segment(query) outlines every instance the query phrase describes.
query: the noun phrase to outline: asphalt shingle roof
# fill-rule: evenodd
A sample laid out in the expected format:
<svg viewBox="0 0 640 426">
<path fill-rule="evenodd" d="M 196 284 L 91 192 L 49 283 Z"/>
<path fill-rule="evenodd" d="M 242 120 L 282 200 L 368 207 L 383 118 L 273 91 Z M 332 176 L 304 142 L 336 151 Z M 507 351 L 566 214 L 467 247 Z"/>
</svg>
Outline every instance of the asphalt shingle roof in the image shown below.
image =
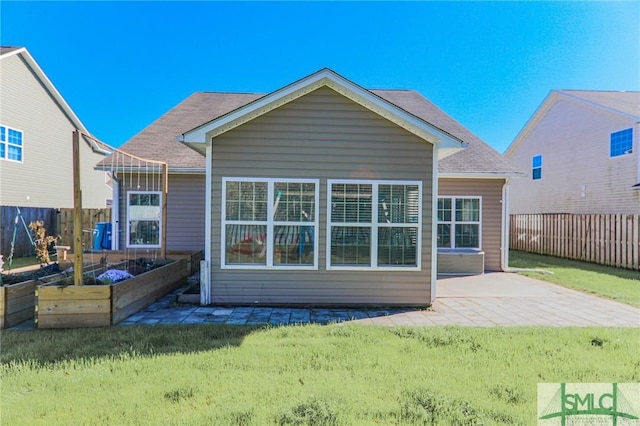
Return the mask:
<svg viewBox="0 0 640 426">
<path fill-rule="evenodd" d="M 131 154 L 148 159 L 168 162 L 170 169 L 183 168 L 205 168 L 205 161 L 203 156 L 175 139 L 180 135 L 260 98 L 266 94 L 250 93 L 197 92 L 190 96 L 160 117 L 119 148 Z M 370 90 L 376 95 L 469 144 L 468 148 L 439 161 L 439 173 L 473 173 L 504 172 L 509 173 L 517 171 L 496 151 L 416 91 L 406 90 Z M 110 160 L 106 159 L 102 162 L 107 166 Z"/>
</svg>

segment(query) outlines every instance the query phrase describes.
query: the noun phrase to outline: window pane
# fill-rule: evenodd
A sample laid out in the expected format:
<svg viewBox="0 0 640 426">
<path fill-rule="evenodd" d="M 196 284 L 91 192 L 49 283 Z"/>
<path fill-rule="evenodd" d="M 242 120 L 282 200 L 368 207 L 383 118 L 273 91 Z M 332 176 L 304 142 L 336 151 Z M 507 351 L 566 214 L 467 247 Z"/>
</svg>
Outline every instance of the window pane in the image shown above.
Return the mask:
<svg viewBox="0 0 640 426">
<path fill-rule="evenodd" d="M 417 223 L 418 219 L 419 205 L 419 191 L 417 185 L 380 185 L 378 195 L 378 223 Z"/>
<path fill-rule="evenodd" d="M 139 220 L 141 221 L 132 220 L 130 223 L 130 236 L 129 245 L 159 245 L 160 222 L 157 220 Z"/>
<path fill-rule="evenodd" d="M 6 145 L 4 143 L 0 143 L 0 158 L 4 159 L 6 155 Z"/>
<path fill-rule="evenodd" d="M 161 215 L 160 194 L 154 193 L 135 193 L 133 194 L 129 194 L 129 210 L 128 208 L 129 219 L 159 219 Z"/>
<path fill-rule="evenodd" d="M 311 226 L 274 226 L 274 265 L 313 265 L 314 259 L 314 228 Z"/>
<path fill-rule="evenodd" d="M 315 183 L 274 183 L 274 221 L 281 221 L 298 222 L 309 221 L 313 222 L 315 219 Z"/>
<path fill-rule="evenodd" d="M 479 199 L 456 199 L 456 215 L 455 217 L 456 221 L 471 222 L 475 221 L 475 222 L 479 221 Z"/>
<path fill-rule="evenodd" d="M 542 155 L 532 156 L 532 168 L 535 168 L 542 167 Z"/>
<path fill-rule="evenodd" d="M 225 225 L 225 231 L 226 235 L 225 239 L 226 259 L 226 264 L 257 264 L 266 265 L 266 253 L 268 248 L 266 242 L 266 225 Z"/>
<path fill-rule="evenodd" d="M 536 168 L 532 170 L 532 178 L 533 180 L 537 180 L 541 179 L 542 168 Z"/>
<path fill-rule="evenodd" d="M 370 254 L 371 250 L 371 229 L 367 227 L 332 226 L 331 231 L 331 264 L 343 266 L 353 265 L 370 266 L 371 262 Z"/>
<path fill-rule="evenodd" d="M 387 227 L 379 229 L 378 242 L 378 266 L 396 265 L 417 266 L 416 256 L 417 248 L 417 228 L 408 228 Z"/>
<path fill-rule="evenodd" d="M 479 248 L 479 224 L 457 224 L 455 228 L 456 232 L 455 239 L 455 247 Z"/>
<path fill-rule="evenodd" d="M 449 198 L 439 198 L 438 201 L 438 215 L 437 220 L 442 221 L 451 222 L 451 206 L 452 200 Z"/>
<path fill-rule="evenodd" d="M 267 221 L 267 182 L 240 182 L 239 186 L 237 214 L 239 220 L 252 221 Z M 227 219 L 232 220 L 231 218 L 227 217 Z"/>
<path fill-rule="evenodd" d="M 451 224 L 437 224 L 437 243 L 438 247 L 451 247 Z"/>
<path fill-rule="evenodd" d="M 4 126 L 0 126 L 0 140 L 1 142 L 5 142 L 6 140 L 6 128 Z"/>
<path fill-rule="evenodd" d="M 22 132 L 17 131 L 12 129 L 8 129 L 8 142 L 13 145 L 22 146 Z"/>
<path fill-rule="evenodd" d="M 372 185 L 368 184 L 332 184 L 331 207 L 331 218 L 332 222 L 343 223 L 371 223 L 372 215 Z"/>
<path fill-rule="evenodd" d="M 22 148 L 17 147 L 9 145 L 8 148 L 8 153 L 7 158 L 13 160 L 18 161 L 22 161 Z"/>
</svg>

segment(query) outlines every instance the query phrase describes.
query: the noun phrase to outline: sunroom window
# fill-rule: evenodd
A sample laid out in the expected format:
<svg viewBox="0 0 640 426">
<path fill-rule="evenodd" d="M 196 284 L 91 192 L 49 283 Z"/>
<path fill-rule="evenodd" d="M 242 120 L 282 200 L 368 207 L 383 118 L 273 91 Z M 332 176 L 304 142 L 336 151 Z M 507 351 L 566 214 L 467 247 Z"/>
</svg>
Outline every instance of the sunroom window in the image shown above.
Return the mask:
<svg viewBox="0 0 640 426">
<path fill-rule="evenodd" d="M 131 191 L 127 193 L 127 247 L 156 248 L 160 247 L 160 238 L 162 222 L 161 205 L 161 193 L 156 191 Z"/>
<path fill-rule="evenodd" d="M 438 199 L 437 218 L 437 243 L 439 248 L 480 248 L 481 210 L 481 199 L 477 197 L 441 197 Z"/>
<path fill-rule="evenodd" d="M 421 182 L 328 181 L 330 203 L 328 207 L 328 268 L 415 269 L 420 267 L 421 204 Z"/>
<path fill-rule="evenodd" d="M 263 267 L 307 269 L 317 268 L 317 236 L 318 216 L 317 218 L 319 184 L 317 180 L 256 179 L 246 178 L 223 178 L 223 211 L 222 266 L 229 268 L 258 268 Z"/>
<path fill-rule="evenodd" d="M 633 128 L 627 129 L 611 133 L 610 138 L 610 157 L 615 157 L 633 153 Z"/>
</svg>

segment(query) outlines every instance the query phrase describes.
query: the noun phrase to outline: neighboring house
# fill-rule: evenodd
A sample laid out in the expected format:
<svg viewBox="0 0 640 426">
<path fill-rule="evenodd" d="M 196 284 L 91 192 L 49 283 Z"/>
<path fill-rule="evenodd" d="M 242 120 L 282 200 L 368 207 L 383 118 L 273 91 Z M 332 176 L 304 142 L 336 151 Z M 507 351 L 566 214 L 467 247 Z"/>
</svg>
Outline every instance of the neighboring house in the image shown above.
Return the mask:
<svg viewBox="0 0 640 426">
<path fill-rule="evenodd" d="M 167 249 L 203 249 L 205 253 L 206 280 L 201 284 L 201 302 L 206 303 L 385 305 L 428 305 L 435 299 L 436 267 L 452 273 L 476 273 L 507 268 L 506 196 L 508 179 L 519 174 L 501 156 L 414 90 L 367 90 L 326 68 L 269 94 L 249 94 L 200 92 L 190 96 L 122 146 L 122 150 L 140 157 L 169 162 L 169 178 L 167 223 L 153 223 L 156 229 L 167 226 Z M 130 232 L 139 192 L 148 188 L 121 171 L 117 176 L 120 214 L 114 214 L 118 248 L 136 249 L 137 243 Z M 151 205 L 159 206 L 158 196 L 153 192 Z M 99 166 L 108 171 L 109 158 Z"/>
<path fill-rule="evenodd" d="M 633 214 L 640 212 L 640 150 L 639 141 L 640 105 L 640 92 L 552 90 L 503 155 L 518 169 L 528 171 L 528 178 L 514 181 L 511 188 L 510 212 L 514 214 L 524 213 Z"/>
<path fill-rule="evenodd" d="M 27 50 L 22 47 L 2 47 L 0 49 L 0 205 L 9 206 L 55 208 L 72 208 L 73 204 L 72 134 L 75 129 L 89 133 Z M 105 208 L 112 196 L 109 178 L 104 172 L 94 170 L 94 165 L 104 157 L 106 152 L 102 151 L 92 142 L 85 140 L 80 149 L 82 195 L 84 208 Z"/>
</svg>

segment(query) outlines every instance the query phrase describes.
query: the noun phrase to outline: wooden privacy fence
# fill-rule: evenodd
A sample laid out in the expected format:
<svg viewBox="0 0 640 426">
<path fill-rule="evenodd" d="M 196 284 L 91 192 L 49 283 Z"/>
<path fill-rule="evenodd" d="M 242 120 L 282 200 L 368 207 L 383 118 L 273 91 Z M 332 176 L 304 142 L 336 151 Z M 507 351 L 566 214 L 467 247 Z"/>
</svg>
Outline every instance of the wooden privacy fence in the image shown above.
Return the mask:
<svg viewBox="0 0 640 426">
<path fill-rule="evenodd" d="M 47 234 L 58 238 L 55 244 L 60 245 L 73 246 L 73 209 L 38 208 L 20 207 L 21 214 L 27 227 L 31 221 L 40 220 L 44 221 Z M 33 256 L 35 253 L 26 230 L 20 219 L 18 219 L 18 227 L 14 228 L 17 208 L 13 206 L 1 206 L 0 211 L 0 254 L 4 255 L 6 260 L 9 256 L 15 228 L 16 232 L 14 251 L 14 257 Z M 82 217 L 83 241 L 83 249 L 92 249 L 93 241 L 93 232 L 98 222 L 111 222 L 111 208 L 104 209 L 83 209 Z"/>
<path fill-rule="evenodd" d="M 585 261 L 628 269 L 640 270 L 640 215 L 624 214 L 510 214 L 510 249 Z"/>
</svg>

